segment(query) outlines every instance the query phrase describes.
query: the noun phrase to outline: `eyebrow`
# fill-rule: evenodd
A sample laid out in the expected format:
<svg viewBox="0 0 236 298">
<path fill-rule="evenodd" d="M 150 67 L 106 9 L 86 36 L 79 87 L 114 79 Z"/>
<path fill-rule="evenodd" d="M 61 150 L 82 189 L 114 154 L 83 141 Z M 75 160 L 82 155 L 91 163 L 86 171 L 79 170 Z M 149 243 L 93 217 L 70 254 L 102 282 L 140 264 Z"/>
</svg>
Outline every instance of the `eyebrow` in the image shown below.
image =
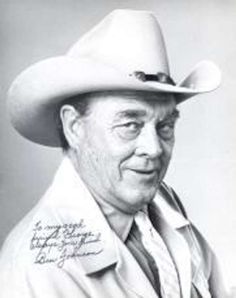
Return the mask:
<svg viewBox="0 0 236 298">
<path fill-rule="evenodd" d="M 122 111 L 117 113 L 116 116 L 116 120 L 118 120 L 124 118 L 130 118 L 132 119 L 145 116 L 146 115 L 146 111 L 141 110 L 127 109 L 129 110 Z M 174 110 L 171 114 L 169 114 L 161 121 L 173 120 L 178 119 L 180 117 L 180 113 L 179 110 L 175 109 Z"/>
<path fill-rule="evenodd" d="M 146 111 L 141 110 L 127 109 L 129 110 L 122 111 L 117 113 L 116 116 L 117 120 L 124 118 L 133 118 L 142 117 L 146 115 Z"/>
</svg>

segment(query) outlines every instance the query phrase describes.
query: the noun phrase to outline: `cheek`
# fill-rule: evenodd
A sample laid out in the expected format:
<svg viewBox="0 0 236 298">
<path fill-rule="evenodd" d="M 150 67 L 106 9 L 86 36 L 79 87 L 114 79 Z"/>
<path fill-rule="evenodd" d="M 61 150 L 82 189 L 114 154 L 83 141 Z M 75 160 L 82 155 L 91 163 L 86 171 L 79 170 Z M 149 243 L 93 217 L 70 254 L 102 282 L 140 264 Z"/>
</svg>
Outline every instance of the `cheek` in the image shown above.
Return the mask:
<svg viewBox="0 0 236 298">
<path fill-rule="evenodd" d="M 162 146 L 163 150 L 163 162 L 164 160 L 167 164 L 171 158 L 173 150 L 174 144 L 174 140 L 172 140 L 168 142 L 163 142 Z"/>
<path fill-rule="evenodd" d="M 93 171 L 96 171 L 97 179 L 110 184 L 114 185 L 122 179 L 122 165 L 132 156 L 133 152 L 133 146 L 129 142 L 125 143 L 120 141 L 114 134 L 115 133 L 108 130 L 99 131 L 99 126 L 91 130 L 93 133 L 88 132 L 87 138 L 84 144 L 87 143 L 83 151 L 87 150 L 86 155 L 90 158 L 89 162 L 93 167 Z"/>
<path fill-rule="evenodd" d="M 104 141 L 99 140 L 99 141 L 100 142 L 96 141 L 89 145 L 89 151 L 90 161 L 93 165 L 93 169 L 96 173 L 98 181 L 99 180 L 103 180 L 103 182 L 112 181 L 119 179 L 120 173 L 119 169 L 120 159 L 119 153 L 114 149 L 118 149 L 116 148 L 112 148 L 111 144 L 109 142 L 102 140 Z"/>
<path fill-rule="evenodd" d="M 104 158 L 110 166 L 115 168 L 119 168 L 122 164 L 126 160 L 133 154 L 134 150 L 134 146 L 131 142 L 120 140 L 117 136 L 114 131 L 112 132 L 108 131 L 110 132 L 108 134 L 104 134 L 103 137 L 101 144 L 102 148 L 103 148 Z"/>
</svg>

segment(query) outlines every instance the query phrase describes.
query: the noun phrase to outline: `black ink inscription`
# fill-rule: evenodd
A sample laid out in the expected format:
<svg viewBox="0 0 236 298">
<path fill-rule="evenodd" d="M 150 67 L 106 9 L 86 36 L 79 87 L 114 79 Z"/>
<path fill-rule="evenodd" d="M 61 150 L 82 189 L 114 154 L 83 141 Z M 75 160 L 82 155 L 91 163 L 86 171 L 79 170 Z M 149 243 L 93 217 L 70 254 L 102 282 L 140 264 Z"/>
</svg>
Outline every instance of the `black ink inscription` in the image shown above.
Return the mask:
<svg viewBox="0 0 236 298">
<path fill-rule="evenodd" d="M 101 244 L 101 233 L 89 231 L 85 224 L 83 219 L 77 223 L 73 223 L 58 225 L 43 225 L 41 221 L 38 221 L 35 225 L 32 232 L 33 234 L 30 243 L 30 250 L 35 251 L 36 253 L 34 263 L 43 265 L 44 264 L 52 263 L 56 263 L 59 268 L 62 268 L 67 260 L 75 258 L 85 257 L 100 254 L 103 250 Z"/>
</svg>

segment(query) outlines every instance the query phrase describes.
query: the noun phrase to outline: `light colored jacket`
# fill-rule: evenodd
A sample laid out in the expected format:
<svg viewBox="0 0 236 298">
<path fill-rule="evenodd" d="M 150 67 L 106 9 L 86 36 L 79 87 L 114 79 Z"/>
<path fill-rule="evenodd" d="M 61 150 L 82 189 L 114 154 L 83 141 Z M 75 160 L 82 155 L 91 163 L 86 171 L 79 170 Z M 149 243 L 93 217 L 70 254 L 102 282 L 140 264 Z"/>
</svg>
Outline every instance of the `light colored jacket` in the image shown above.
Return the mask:
<svg viewBox="0 0 236 298">
<path fill-rule="evenodd" d="M 36 206 L 13 231 L 5 242 L 0 255 L 0 272 L 1 298 L 83 298 L 87 297 L 98 298 L 109 298 L 113 297 L 122 298 L 158 298 L 157 294 L 136 260 L 125 245 L 110 227 L 100 209 L 81 180 L 68 159 L 64 159 L 50 188 Z M 152 212 L 159 230 L 171 252 L 173 258 L 176 264 L 180 280 L 180 284 L 183 298 L 210 297 L 225 298 L 214 256 L 204 239 L 181 213 L 169 189 L 168 205 L 170 206 L 169 211 L 165 211 L 165 206 L 158 206 L 152 203 Z M 173 216 L 167 220 L 166 213 L 172 212 Z"/>
</svg>

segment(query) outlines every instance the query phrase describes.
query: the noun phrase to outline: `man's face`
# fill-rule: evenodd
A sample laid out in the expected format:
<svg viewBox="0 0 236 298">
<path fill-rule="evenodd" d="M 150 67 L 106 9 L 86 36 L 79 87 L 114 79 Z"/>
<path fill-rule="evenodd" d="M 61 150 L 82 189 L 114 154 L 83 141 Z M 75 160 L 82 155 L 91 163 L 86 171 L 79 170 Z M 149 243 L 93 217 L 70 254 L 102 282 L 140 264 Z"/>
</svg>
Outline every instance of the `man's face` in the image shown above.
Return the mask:
<svg viewBox="0 0 236 298">
<path fill-rule="evenodd" d="M 128 213 L 135 212 L 153 199 L 158 188 L 166 172 L 172 153 L 174 142 L 174 127 L 178 113 L 174 99 L 169 95 L 158 95 L 139 93 L 135 94 L 123 93 L 119 95 L 115 94 L 111 94 L 90 99 L 90 106 L 88 115 L 82 118 L 78 143 L 79 147 L 76 154 L 77 169 L 81 177 L 84 181 L 93 195 L 99 200 L 105 200 L 117 208 Z"/>
</svg>

